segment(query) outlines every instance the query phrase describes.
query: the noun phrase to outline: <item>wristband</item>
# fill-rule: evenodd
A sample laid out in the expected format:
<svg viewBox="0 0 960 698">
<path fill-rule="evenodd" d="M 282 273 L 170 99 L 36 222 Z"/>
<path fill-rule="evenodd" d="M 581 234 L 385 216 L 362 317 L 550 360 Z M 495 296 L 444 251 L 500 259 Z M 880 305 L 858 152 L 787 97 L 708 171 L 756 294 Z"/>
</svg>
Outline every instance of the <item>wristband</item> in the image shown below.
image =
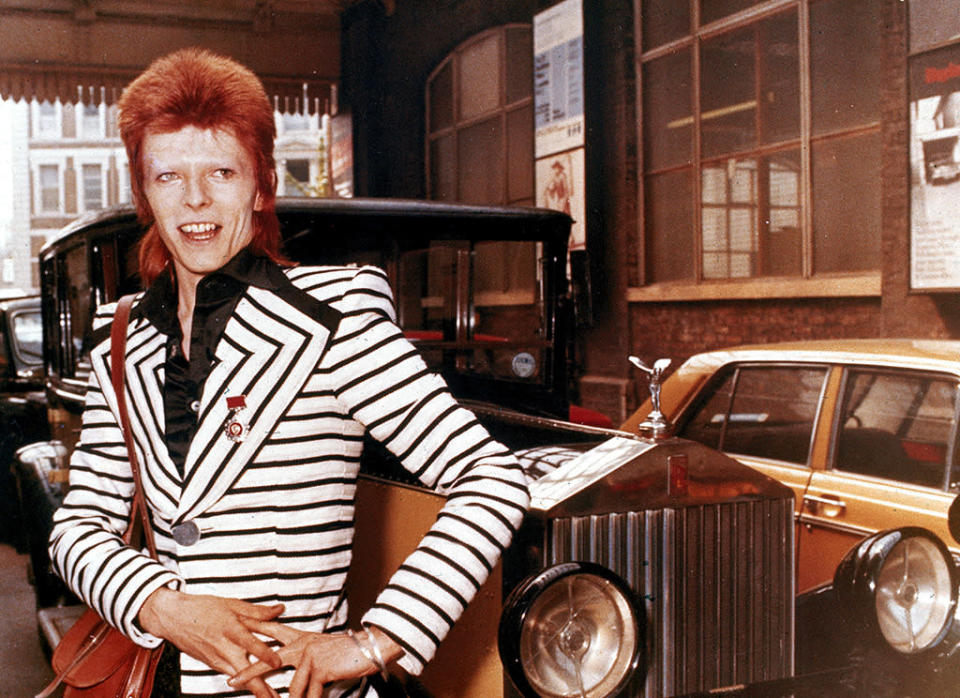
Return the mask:
<svg viewBox="0 0 960 698">
<path fill-rule="evenodd" d="M 389 674 L 379 645 L 374 635 L 372 634 L 367 626 L 362 626 L 367 639 L 375 656 L 375 662 L 384 681 L 389 681 Z"/>
<path fill-rule="evenodd" d="M 368 631 L 364 630 L 374 652 L 367 648 L 359 639 L 352 629 L 348 628 L 346 632 L 356 645 L 365 658 L 370 662 L 386 681 L 388 676 L 379 648 L 373 640 Z"/>
</svg>

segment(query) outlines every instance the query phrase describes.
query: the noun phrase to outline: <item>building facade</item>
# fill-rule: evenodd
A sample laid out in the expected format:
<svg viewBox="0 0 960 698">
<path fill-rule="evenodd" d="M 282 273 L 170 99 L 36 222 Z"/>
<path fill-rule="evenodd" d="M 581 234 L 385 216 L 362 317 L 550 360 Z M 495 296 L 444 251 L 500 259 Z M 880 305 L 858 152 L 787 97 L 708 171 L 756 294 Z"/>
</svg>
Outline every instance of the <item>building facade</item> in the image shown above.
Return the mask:
<svg viewBox="0 0 960 698">
<path fill-rule="evenodd" d="M 116 104 L 50 101 L 21 101 L 7 103 L 13 127 L 12 168 L 13 212 L 4 229 L 0 288 L 26 290 L 39 288 L 38 254 L 43 245 L 63 227 L 79 216 L 108 207 L 131 202 L 128 160 L 116 126 Z M 278 194 L 282 196 L 320 196 L 328 194 L 326 117 L 316 107 L 312 113 L 275 111 L 276 132 L 275 157 L 277 168 Z"/>
<path fill-rule="evenodd" d="M 744 343 L 812 338 L 960 336 L 960 304 L 957 300 L 960 242 L 951 208 L 960 197 L 951 155 L 936 175 L 924 173 L 925 131 L 948 137 L 960 91 L 960 17 L 942 0 L 581 0 L 584 120 L 582 212 L 593 302 L 590 325 L 581 331 L 580 402 L 620 418 L 640 400 L 626 357 L 683 359 L 697 351 Z M 519 203 L 537 202 L 533 125 L 534 54 L 529 33 L 553 2 L 486 3 L 481 0 L 428 0 L 416 3 L 357 2 L 342 15 L 341 103 L 353 109 L 356 183 L 358 194 Z M 514 85 L 528 78 L 526 95 Z"/>
</svg>

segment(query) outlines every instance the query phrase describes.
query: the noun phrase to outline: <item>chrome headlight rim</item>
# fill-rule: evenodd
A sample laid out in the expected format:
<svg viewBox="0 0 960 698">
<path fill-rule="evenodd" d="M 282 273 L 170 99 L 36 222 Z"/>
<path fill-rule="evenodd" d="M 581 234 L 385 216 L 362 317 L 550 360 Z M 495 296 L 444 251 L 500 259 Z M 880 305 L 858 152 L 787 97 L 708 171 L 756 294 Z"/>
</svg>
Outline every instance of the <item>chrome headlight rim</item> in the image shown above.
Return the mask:
<svg viewBox="0 0 960 698">
<path fill-rule="evenodd" d="M 919 527 L 903 527 L 878 532 L 864 539 L 850 550 L 838 566 L 834 578 L 834 585 L 841 608 L 856 629 L 900 656 L 920 657 L 938 652 L 953 628 L 953 621 L 958 601 L 958 573 L 952 554 L 940 538 L 929 530 Z M 927 633 L 927 638 L 921 646 L 913 648 L 901 648 L 891 641 L 880 617 L 881 594 L 887 593 L 889 585 L 884 583 L 883 576 L 885 569 L 889 573 L 889 565 L 894 564 L 894 552 L 902 550 L 905 557 L 907 550 L 901 546 L 907 546 L 914 540 L 938 554 L 936 564 L 942 564 L 941 574 L 949 597 L 940 600 L 940 625 Z"/>
<path fill-rule="evenodd" d="M 504 604 L 498 635 L 498 647 L 501 660 L 514 685 L 521 694 L 530 698 L 538 698 L 543 695 L 537 691 L 524 669 L 521 647 L 524 635 L 523 630 L 535 609 L 536 601 L 544 597 L 544 593 L 559 583 L 581 576 L 598 580 L 619 595 L 619 600 L 629 610 L 634 633 L 626 639 L 634 645 L 628 659 L 620 664 L 622 676 L 614 688 L 603 695 L 618 695 L 644 670 L 646 615 L 643 605 L 639 603 L 635 593 L 622 578 L 604 566 L 589 562 L 567 562 L 557 564 L 529 576 L 514 587 Z"/>
</svg>

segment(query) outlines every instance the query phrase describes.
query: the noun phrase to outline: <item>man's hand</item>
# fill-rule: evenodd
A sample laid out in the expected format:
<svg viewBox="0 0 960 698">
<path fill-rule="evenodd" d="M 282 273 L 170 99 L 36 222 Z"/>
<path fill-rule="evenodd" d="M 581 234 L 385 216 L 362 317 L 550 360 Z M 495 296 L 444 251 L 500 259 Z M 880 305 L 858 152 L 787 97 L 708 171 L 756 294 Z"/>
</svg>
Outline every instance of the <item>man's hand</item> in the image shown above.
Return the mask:
<svg viewBox="0 0 960 698">
<path fill-rule="evenodd" d="M 285 645 L 277 651 L 284 665 L 297 667 L 290 685 L 290 698 L 320 698 L 324 684 L 341 680 L 357 678 L 377 672 L 378 666 L 365 655 L 357 642 L 368 642 L 364 633 L 358 634 L 355 639 L 344 633 L 331 634 L 304 632 L 279 623 L 244 618 L 244 623 L 249 629 L 280 641 Z M 260 660 L 238 673 L 228 682 L 233 686 L 249 686 L 249 682 L 275 668 Z M 402 648 L 386 635 L 376 628 L 370 628 L 386 664 L 402 655 Z M 367 644 L 367 648 L 372 654 L 372 648 Z"/>
<path fill-rule="evenodd" d="M 162 587 L 150 595 L 139 612 L 138 619 L 141 626 L 147 632 L 171 642 L 182 651 L 224 674 L 232 675 L 249 665 L 249 655 L 254 656 L 271 669 L 279 668 L 282 664 L 281 657 L 254 634 L 246 623 L 269 621 L 278 617 L 284 610 L 283 605 L 263 606 L 238 600 L 206 595 L 188 594 Z M 278 698 L 277 693 L 260 678 L 256 678 L 244 686 L 258 698 Z"/>
</svg>

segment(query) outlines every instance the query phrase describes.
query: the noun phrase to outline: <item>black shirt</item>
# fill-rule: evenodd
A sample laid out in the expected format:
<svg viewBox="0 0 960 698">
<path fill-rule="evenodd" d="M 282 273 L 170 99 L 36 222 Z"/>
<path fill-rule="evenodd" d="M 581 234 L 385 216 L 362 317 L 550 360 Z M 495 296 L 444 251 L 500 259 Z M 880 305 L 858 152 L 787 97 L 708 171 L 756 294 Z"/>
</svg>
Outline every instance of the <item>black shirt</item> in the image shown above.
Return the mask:
<svg viewBox="0 0 960 698">
<path fill-rule="evenodd" d="M 216 363 L 215 348 L 234 309 L 249 286 L 271 289 L 278 289 L 286 280 L 280 267 L 268 259 L 253 254 L 244 249 L 219 270 L 208 274 L 198 283 L 191 329 L 190 356 L 186 358 L 182 351 L 182 332 L 177 316 L 177 289 L 173 274 L 165 272 L 159 276 L 146 292 L 141 305 L 143 315 L 167 337 L 164 386 L 163 391 L 166 447 L 182 477 L 189 446 L 197 430 L 200 401 L 205 380 Z"/>
</svg>

